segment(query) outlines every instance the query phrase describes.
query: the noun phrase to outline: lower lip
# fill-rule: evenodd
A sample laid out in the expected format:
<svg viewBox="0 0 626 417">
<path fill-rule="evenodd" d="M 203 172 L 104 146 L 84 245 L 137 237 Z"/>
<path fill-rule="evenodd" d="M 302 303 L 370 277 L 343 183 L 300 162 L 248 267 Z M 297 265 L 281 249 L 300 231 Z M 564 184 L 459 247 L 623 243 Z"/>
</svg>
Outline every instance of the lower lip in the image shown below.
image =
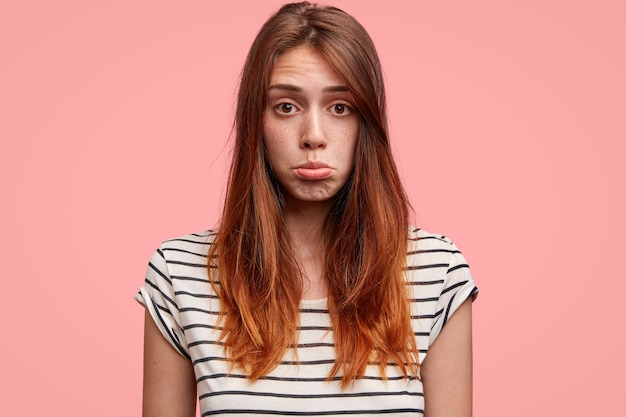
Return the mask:
<svg viewBox="0 0 626 417">
<path fill-rule="evenodd" d="M 297 174 L 302 178 L 308 180 L 319 180 L 324 179 L 330 176 L 333 171 L 329 168 L 317 168 L 313 169 L 305 168 L 297 168 Z"/>
</svg>

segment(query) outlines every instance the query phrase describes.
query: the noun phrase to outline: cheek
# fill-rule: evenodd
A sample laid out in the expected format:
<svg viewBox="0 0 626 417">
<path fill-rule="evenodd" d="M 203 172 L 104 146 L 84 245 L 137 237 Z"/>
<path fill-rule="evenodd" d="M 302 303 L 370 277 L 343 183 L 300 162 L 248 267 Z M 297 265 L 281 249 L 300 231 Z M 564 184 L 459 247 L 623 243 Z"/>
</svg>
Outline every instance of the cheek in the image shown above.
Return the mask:
<svg viewBox="0 0 626 417">
<path fill-rule="evenodd" d="M 273 170 L 278 169 L 284 159 L 285 151 L 285 145 L 283 139 L 285 134 L 282 134 L 280 129 L 270 123 L 264 123 L 263 128 L 263 138 L 262 138 L 265 148 L 267 159 Z"/>
<path fill-rule="evenodd" d="M 264 120 L 262 127 L 262 141 L 265 147 L 268 158 L 271 160 L 271 156 L 276 146 L 276 137 L 275 130 L 272 126 L 270 122 Z"/>
<path fill-rule="evenodd" d="M 263 140 L 266 142 L 266 146 L 279 147 L 281 143 L 284 143 L 286 138 L 288 137 L 287 130 L 284 126 L 270 119 L 266 121 L 264 118 L 262 129 Z"/>
<path fill-rule="evenodd" d="M 353 160 L 356 152 L 357 143 L 359 136 L 359 127 L 357 122 L 349 130 L 346 134 L 346 148 L 350 150 Z"/>
</svg>

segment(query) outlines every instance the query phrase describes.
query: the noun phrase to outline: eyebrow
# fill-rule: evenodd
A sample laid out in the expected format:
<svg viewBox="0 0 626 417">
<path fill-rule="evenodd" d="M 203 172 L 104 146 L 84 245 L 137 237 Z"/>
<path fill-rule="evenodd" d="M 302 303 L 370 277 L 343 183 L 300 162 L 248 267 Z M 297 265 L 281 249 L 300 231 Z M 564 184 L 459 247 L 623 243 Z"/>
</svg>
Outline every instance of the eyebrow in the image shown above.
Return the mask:
<svg viewBox="0 0 626 417">
<path fill-rule="evenodd" d="M 276 89 L 289 91 L 294 92 L 302 92 L 302 88 L 298 86 L 289 84 L 274 84 L 269 86 L 269 90 Z M 325 87 L 322 91 L 326 93 L 345 92 L 349 92 L 348 86 L 344 86 L 338 85 L 340 86 L 331 86 Z"/>
</svg>

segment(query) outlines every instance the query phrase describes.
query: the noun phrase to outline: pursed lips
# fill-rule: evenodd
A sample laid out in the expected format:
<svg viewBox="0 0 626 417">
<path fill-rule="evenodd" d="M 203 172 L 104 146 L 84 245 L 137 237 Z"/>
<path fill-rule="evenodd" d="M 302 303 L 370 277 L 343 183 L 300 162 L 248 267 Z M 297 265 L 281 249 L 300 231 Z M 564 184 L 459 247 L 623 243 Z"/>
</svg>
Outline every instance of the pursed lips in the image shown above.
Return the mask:
<svg viewBox="0 0 626 417">
<path fill-rule="evenodd" d="M 297 175 L 303 179 L 308 180 L 320 180 L 328 177 L 332 174 L 332 169 L 326 164 L 321 162 L 315 161 L 309 161 L 304 164 L 297 167 L 296 170 Z"/>
</svg>

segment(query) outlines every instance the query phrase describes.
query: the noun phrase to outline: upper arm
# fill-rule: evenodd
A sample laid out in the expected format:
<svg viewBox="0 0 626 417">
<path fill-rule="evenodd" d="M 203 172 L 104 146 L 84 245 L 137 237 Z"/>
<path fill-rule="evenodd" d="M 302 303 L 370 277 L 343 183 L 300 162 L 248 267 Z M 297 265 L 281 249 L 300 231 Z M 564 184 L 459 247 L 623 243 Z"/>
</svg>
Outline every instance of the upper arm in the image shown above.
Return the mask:
<svg viewBox="0 0 626 417">
<path fill-rule="evenodd" d="M 471 298 L 464 302 L 450 318 L 435 341 L 429 349 L 422 365 L 421 372 L 424 390 L 425 412 L 425 417 L 468 417 L 472 415 L 472 303 Z"/>
<path fill-rule="evenodd" d="M 192 363 L 176 351 L 167 341 L 160 332 L 146 308 L 144 330 L 143 408 L 142 415 L 148 417 L 194 417 L 196 404 L 196 383 Z"/>
</svg>

